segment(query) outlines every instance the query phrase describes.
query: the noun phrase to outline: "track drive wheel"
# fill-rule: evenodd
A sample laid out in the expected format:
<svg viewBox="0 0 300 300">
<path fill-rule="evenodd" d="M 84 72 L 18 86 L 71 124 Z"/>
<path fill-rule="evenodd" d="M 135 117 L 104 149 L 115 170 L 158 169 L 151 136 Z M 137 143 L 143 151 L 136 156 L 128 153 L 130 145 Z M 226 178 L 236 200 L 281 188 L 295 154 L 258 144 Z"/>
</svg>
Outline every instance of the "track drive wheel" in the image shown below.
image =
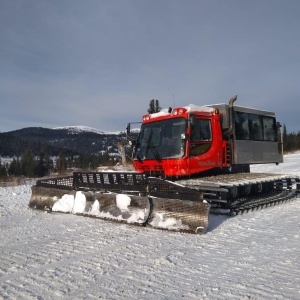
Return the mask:
<svg viewBox="0 0 300 300">
<path fill-rule="evenodd" d="M 230 187 L 229 190 L 229 194 L 230 198 L 237 198 L 239 194 L 238 191 L 238 187 L 234 185 Z"/>
<path fill-rule="evenodd" d="M 257 182 L 259 183 L 256 183 L 254 187 L 256 195 L 257 194 L 258 194 L 262 193 L 263 189 L 263 184 L 261 182 Z"/>
<path fill-rule="evenodd" d="M 252 190 L 251 184 L 246 184 L 245 186 L 244 184 L 243 191 L 245 196 L 249 196 L 251 194 L 251 190 Z"/>
</svg>

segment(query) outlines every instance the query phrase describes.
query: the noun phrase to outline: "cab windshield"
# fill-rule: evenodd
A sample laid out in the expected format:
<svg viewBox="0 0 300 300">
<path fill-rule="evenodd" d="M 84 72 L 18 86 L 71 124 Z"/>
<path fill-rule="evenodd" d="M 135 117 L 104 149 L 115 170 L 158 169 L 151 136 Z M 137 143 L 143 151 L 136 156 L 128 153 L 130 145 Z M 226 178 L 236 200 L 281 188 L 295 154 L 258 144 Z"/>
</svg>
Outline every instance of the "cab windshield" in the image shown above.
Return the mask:
<svg viewBox="0 0 300 300">
<path fill-rule="evenodd" d="M 186 127 L 186 120 L 183 118 L 176 118 L 167 120 L 159 121 L 142 125 L 139 137 L 137 144 L 136 154 L 135 158 L 139 160 L 152 159 L 160 160 L 164 158 L 181 158 L 184 154 L 184 139 L 183 141 L 180 134 L 185 133 Z"/>
</svg>

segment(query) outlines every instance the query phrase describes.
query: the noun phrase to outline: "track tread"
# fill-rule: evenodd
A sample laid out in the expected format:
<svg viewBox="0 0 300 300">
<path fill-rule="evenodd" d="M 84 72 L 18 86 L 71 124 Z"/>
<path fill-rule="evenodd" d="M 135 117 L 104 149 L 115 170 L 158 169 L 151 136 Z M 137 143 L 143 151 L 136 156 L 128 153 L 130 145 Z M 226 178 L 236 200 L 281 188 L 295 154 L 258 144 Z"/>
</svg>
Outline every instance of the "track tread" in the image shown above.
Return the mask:
<svg viewBox="0 0 300 300">
<path fill-rule="evenodd" d="M 220 188 L 226 188 L 228 191 L 226 199 L 209 199 L 212 206 L 210 212 L 216 214 L 235 215 L 257 210 L 276 205 L 293 200 L 299 196 L 300 192 L 300 178 L 296 176 L 278 174 L 254 173 L 240 173 L 236 174 L 228 174 L 189 180 L 179 181 L 189 187 L 197 188 L 197 186 L 201 188 L 205 185 L 209 190 L 209 184 L 211 184 L 214 189 L 217 183 Z M 241 192 L 247 185 L 251 184 L 254 188 L 261 183 L 267 188 L 264 192 L 257 189 L 250 195 L 246 196 L 241 194 L 237 196 L 230 192 L 232 188 L 239 188 Z"/>
</svg>

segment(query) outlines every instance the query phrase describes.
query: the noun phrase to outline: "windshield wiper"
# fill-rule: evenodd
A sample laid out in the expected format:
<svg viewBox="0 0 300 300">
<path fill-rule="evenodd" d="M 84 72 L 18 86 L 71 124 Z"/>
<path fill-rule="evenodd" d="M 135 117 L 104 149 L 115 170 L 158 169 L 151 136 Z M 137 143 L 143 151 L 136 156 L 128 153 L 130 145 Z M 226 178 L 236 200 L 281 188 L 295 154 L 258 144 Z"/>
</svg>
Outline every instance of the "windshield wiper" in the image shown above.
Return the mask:
<svg viewBox="0 0 300 300">
<path fill-rule="evenodd" d="M 145 155 L 147 158 L 147 156 L 149 149 L 151 150 L 153 154 L 155 159 L 159 162 L 161 162 L 161 158 L 155 146 L 153 145 L 152 140 L 153 131 L 151 128 L 151 131 L 147 140 L 147 146 Z"/>
<path fill-rule="evenodd" d="M 150 148 L 155 158 L 158 162 L 161 162 L 161 158 L 155 146 L 153 145 L 152 144 L 151 148 Z"/>
<path fill-rule="evenodd" d="M 147 157 L 148 152 L 151 147 L 152 141 L 152 137 L 153 133 L 152 128 L 146 143 L 147 145 L 146 150 L 145 157 Z"/>
</svg>

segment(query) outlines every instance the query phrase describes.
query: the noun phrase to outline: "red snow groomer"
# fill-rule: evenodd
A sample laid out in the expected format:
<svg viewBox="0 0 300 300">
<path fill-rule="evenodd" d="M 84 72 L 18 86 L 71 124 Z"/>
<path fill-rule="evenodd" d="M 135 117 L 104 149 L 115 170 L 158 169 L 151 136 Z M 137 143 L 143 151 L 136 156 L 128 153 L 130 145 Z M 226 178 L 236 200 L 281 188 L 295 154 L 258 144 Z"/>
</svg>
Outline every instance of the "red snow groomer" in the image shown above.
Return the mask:
<svg viewBox="0 0 300 300">
<path fill-rule="evenodd" d="M 76 172 L 68 179 L 69 193 L 74 194 L 74 207 L 76 203 L 76 195 L 80 192 L 86 195 L 86 203 L 79 214 L 96 216 L 103 218 L 143 225 L 149 225 L 156 228 L 198 233 L 205 232 L 208 226 L 209 212 L 235 214 L 271 205 L 297 197 L 300 189 L 298 177 L 286 175 L 255 173 L 250 173 L 250 164 L 283 163 L 282 141 L 279 123 L 276 123 L 275 113 L 243 107 L 234 106 L 236 96 L 230 100 L 229 104 L 220 104 L 204 106 L 190 105 L 173 109 L 169 108 L 160 112 L 143 116 L 139 135 L 137 141 L 130 138 L 130 122 L 127 127 L 127 134 L 133 148 L 133 166 L 136 172 Z M 57 184 L 53 179 L 39 180 L 33 190 L 30 206 L 35 207 L 52 209 L 63 194 L 66 184 L 61 181 Z"/>
<path fill-rule="evenodd" d="M 229 105 L 221 104 L 202 107 L 193 105 L 173 109 L 153 114 L 144 115 L 139 138 L 135 145 L 135 157 L 133 165 L 136 170 L 142 173 L 159 174 L 163 177 L 183 177 L 202 174 L 210 170 L 213 175 L 224 172 L 250 172 L 249 164 L 279 163 L 283 162 L 282 145 L 279 127 L 276 121 L 274 113 L 242 107 L 233 106 L 236 96 L 230 100 Z"/>
</svg>

